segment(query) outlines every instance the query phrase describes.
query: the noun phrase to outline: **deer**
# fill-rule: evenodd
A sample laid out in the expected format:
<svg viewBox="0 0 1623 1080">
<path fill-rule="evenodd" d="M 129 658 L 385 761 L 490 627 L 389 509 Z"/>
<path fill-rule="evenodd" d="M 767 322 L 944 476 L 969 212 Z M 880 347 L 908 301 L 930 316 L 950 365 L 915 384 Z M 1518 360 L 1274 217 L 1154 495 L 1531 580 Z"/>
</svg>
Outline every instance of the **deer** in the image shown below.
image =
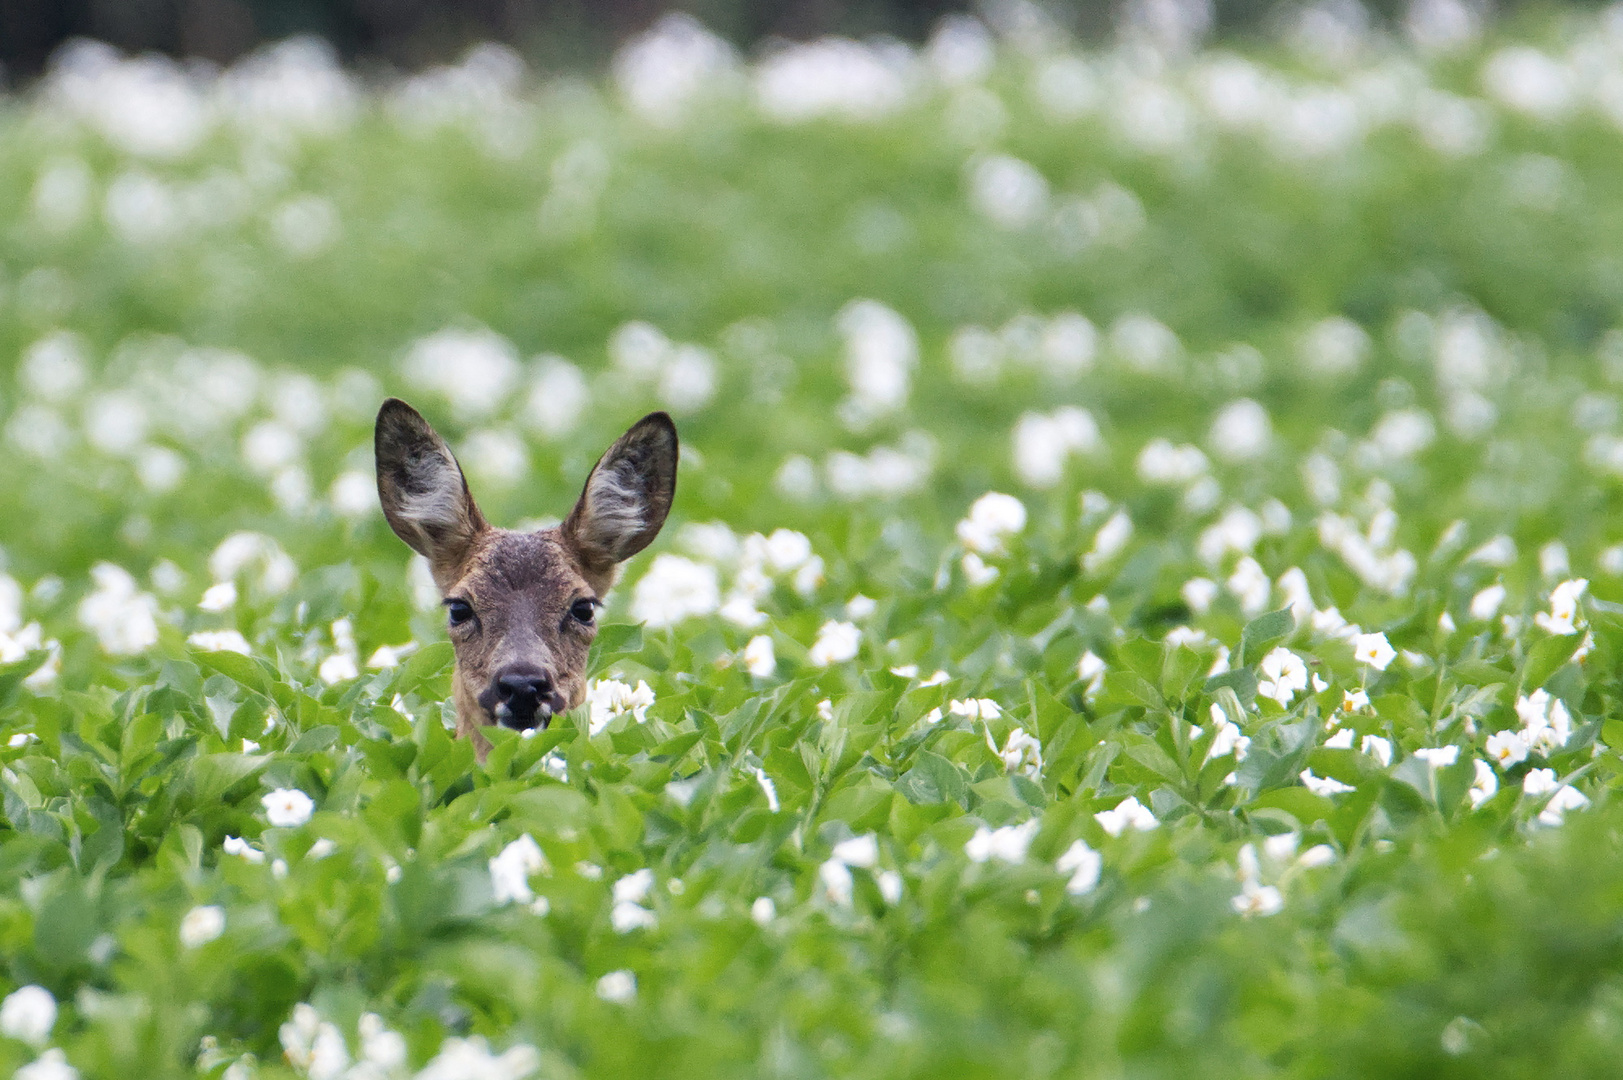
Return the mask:
<svg viewBox="0 0 1623 1080">
<path fill-rule="evenodd" d="M 460 466 L 447 444 L 419 412 L 400 399 L 390 397 L 380 408 L 374 430 L 379 499 L 388 525 L 401 540 L 426 560 L 442 597 L 455 658 L 452 680 L 457 736 L 472 739 L 481 764 L 491 748 L 483 729 L 493 724 L 520 731 L 547 727 L 551 719 L 585 701 L 587 660 L 604 597 L 617 580 L 624 563 L 647 547 L 662 529 L 674 498 L 679 449 L 675 424 L 665 412 L 652 412 L 630 427 L 597 461 L 569 515 L 558 525 L 530 532 L 489 526 L 475 502 Z"/>
</svg>

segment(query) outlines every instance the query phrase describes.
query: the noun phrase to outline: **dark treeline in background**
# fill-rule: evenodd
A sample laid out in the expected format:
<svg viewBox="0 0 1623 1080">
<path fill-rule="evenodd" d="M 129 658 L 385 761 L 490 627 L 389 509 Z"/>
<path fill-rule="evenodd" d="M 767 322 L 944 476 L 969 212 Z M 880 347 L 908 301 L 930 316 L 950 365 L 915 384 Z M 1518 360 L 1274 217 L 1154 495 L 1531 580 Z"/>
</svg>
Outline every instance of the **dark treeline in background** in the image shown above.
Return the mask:
<svg viewBox="0 0 1623 1080">
<path fill-rule="evenodd" d="M 41 73 L 55 48 L 76 35 L 103 40 L 134 53 L 148 50 L 226 63 L 264 43 L 300 33 L 316 33 L 331 41 L 349 62 L 408 69 L 455 58 L 473 41 L 502 40 L 544 68 L 588 68 L 599 64 L 614 47 L 670 10 L 686 11 L 743 47 L 774 37 L 802 40 L 831 33 L 859 36 L 883 33 L 918 42 L 944 14 L 976 10 L 986 12 L 1035 2 L 1056 24 L 1086 39 L 1108 35 L 1126 4 L 1199 8 L 1220 34 L 1265 29 L 1282 13 L 1313 5 L 1379 21 L 1400 17 L 1407 0 L 1202 0 L 379 0 L 0 0 L 0 75 L 15 85 Z M 1482 9 L 1518 7 L 1547 0 L 1477 0 Z M 1572 6 L 1594 6 L 1607 0 L 1577 0 Z"/>
</svg>

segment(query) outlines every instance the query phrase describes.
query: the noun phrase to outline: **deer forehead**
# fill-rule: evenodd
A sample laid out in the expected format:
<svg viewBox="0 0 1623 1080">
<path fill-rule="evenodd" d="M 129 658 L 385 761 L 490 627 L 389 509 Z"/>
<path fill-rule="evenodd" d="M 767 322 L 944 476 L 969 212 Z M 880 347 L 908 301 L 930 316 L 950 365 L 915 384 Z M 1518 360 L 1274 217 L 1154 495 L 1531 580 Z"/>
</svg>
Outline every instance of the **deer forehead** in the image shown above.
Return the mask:
<svg viewBox="0 0 1623 1080">
<path fill-rule="evenodd" d="M 531 534 L 494 529 L 476 545 L 463 565 L 459 579 L 446 591 L 446 595 L 464 597 L 490 608 L 524 608 L 561 609 L 580 596 L 595 596 L 598 590 L 554 528 Z"/>
</svg>

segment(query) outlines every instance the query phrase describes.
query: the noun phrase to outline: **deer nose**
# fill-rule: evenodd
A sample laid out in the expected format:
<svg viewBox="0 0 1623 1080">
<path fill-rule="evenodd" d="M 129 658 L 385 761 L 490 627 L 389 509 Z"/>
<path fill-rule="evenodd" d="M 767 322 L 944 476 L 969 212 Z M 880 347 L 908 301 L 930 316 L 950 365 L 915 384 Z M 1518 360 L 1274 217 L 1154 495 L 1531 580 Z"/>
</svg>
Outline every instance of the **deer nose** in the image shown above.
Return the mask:
<svg viewBox="0 0 1623 1080">
<path fill-rule="evenodd" d="M 552 678 L 544 672 L 529 671 L 502 674 L 496 678 L 497 704 L 495 714 L 503 725 L 521 730 L 534 727 L 539 720 L 544 726 L 554 712 L 551 700 L 555 692 Z"/>
</svg>

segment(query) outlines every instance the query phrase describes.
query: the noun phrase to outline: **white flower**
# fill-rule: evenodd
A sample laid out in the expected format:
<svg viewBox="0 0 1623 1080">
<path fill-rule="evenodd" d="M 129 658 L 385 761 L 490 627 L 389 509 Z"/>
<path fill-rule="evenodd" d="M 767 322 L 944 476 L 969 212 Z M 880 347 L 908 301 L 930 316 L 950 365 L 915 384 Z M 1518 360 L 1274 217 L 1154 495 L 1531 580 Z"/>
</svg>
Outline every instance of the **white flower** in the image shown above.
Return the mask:
<svg viewBox="0 0 1623 1080">
<path fill-rule="evenodd" d="M 541 1067 L 541 1057 L 537 1050 L 526 1044 L 515 1045 L 499 1056 L 491 1053 L 484 1038 L 476 1036 L 466 1039 L 452 1037 L 445 1040 L 435 1058 L 421 1071 L 416 1074 L 415 1080 L 523 1080 Z M 615 972 L 598 982 L 598 996 L 609 1001 L 630 1001 L 635 995 L 635 978 L 628 972 Z M 624 980 L 617 979 L 605 994 L 604 981 L 612 976 L 624 976 Z M 618 991 L 622 996 L 610 996 Z"/>
<path fill-rule="evenodd" d="M 323 682 L 330 685 L 358 677 L 359 671 L 355 656 L 345 653 L 335 653 L 325 658 L 319 666 L 318 675 Z"/>
<path fill-rule="evenodd" d="M 654 874 L 651 869 L 645 868 L 619 878 L 611 888 L 615 904 L 626 903 L 639 904 L 645 900 L 652 890 L 654 883 Z"/>
<path fill-rule="evenodd" d="M 1341 728 L 1323 742 L 1324 748 L 1345 749 L 1351 748 L 1356 732 L 1350 728 Z"/>
<path fill-rule="evenodd" d="M 879 851 L 876 837 L 872 832 L 859 836 L 850 838 L 835 844 L 831 857 L 851 867 L 873 868 L 877 863 Z"/>
<path fill-rule="evenodd" d="M 1204 577 L 1197 577 L 1186 580 L 1179 593 L 1195 615 L 1203 615 L 1208 611 L 1218 595 L 1220 588 L 1216 582 Z"/>
<path fill-rule="evenodd" d="M 636 997 L 637 985 L 635 974 L 631 971 L 622 969 L 605 974 L 596 982 L 596 993 L 599 998 L 608 1002 L 621 1004 L 630 1002 Z"/>
<path fill-rule="evenodd" d="M 1234 910 L 1243 917 L 1268 916 L 1278 913 L 1283 907 L 1283 896 L 1276 887 L 1261 885 L 1256 879 L 1248 877 L 1242 883 L 1241 892 L 1232 898 L 1231 903 Z"/>
<path fill-rule="evenodd" d="M 143 651 L 158 643 L 158 630 L 155 618 L 157 607 L 156 598 L 139 590 L 133 577 L 124 568 L 103 561 L 92 568 L 91 574 L 97 588 L 80 602 L 77 613 L 80 623 L 95 633 L 103 650 L 111 655 L 132 655 Z"/>
<path fill-rule="evenodd" d="M 1004 826 L 993 830 L 981 825 L 965 846 L 966 856 L 973 862 L 984 863 L 994 858 L 1009 864 L 1016 864 L 1024 861 L 1031 843 L 1040 828 L 1040 822 L 1034 819 L 1018 825 Z"/>
<path fill-rule="evenodd" d="M 1334 861 L 1336 857 L 1335 850 L 1328 845 L 1320 844 L 1312 847 L 1303 852 L 1298 859 L 1298 865 L 1306 869 L 1313 869 L 1328 865 Z"/>
<path fill-rule="evenodd" d="M 1496 584 L 1481 590 L 1474 595 L 1469 605 L 1469 614 L 1474 620 L 1483 621 L 1491 620 L 1497 613 L 1507 594 L 1507 588 L 1501 584 Z"/>
<path fill-rule="evenodd" d="M 690 617 L 703 617 L 716 612 L 721 602 L 717 572 L 714 567 L 668 553 L 663 553 L 656 557 L 646 573 L 638 581 L 633 591 L 632 617 L 656 628 L 670 627 Z"/>
<path fill-rule="evenodd" d="M 1370 700 L 1366 691 L 1361 689 L 1354 691 L 1345 691 L 1341 707 L 1342 712 L 1353 713 L 1364 711 L 1370 707 Z"/>
<path fill-rule="evenodd" d="M 1104 661 L 1090 650 L 1086 650 L 1078 661 L 1078 679 L 1087 684 L 1086 691 L 1090 694 L 1096 692 L 1102 684 L 1103 679 L 1107 666 Z"/>
<path fill-rule="evenodd" d="M 809 659 L 817 666 L 823 667 L 853 659 L 858 653 L 861 640 L 861 631 L 853 623 L 829 620 L 820 628 L 817 639 L 809 651 Z"/>
<path fill-rule="evenodd" d="M 80 1073 L 68 1063 L 65 1052 L 58 1048 L 45 1050 L 38 1059 L 17 1069 L 12 1080 L 79 1080 Z"/>
<path fill-rule="evenodd" d="M 772 676 L 775 672 L 777 664 L 773 640 L 769 635 L 762 634 L 751 638 L 742 653 L 746 669 L 753 677 L 764 678 Z"/>
<path fill-rule="evenodd" d="M 415 342 L 401 364 L 403 374 L 411 383 L 444 396 L 460 418 L 469 419 L 486 415 L 509 397 L 521 374 L 517 352 L 512 344 L 500 335 L 486 329 L 447 328 Z"/>
<path fill-rule="evenodd" d="M 1124 550 L 1132 537 L 1134 529 L 1131 520 L 1125 511 L 1119 510 L 1098 529 L 1089 551 L 1084 554 L 1082 560 L 1083 569 L 1091 575 L 1106 566 Z"/>
<path fill-rule="evenodd" d="M 227 651 L 249 656 L 251 650 L 250 645 L 240 632 L 235 630 L 218 630 L 214 631 L 198 631 L 188 635 L 187 644 L 201 651 Z"/>
<path fill-rule="evenodd" d="M 1520 733 L 1508 730 L 1502 730 L 1487 737 L 1486 748 L 1489 756 L 1502 768 L 1509 768 L 1526 759 L 1529 752 L 1529 746 Z"/>
<path fill-rule="evenodd" d="M 251 863 L 258 864 L 263 864 L 265 860 L 265 853 L 249 844 L 245 839 L 227 835 L 223 841 L 222 848 L 225 854 L 240 857 Z"/>
<path fill-rule="evenodd" d="M 962 716 L 972 720 L 978 719 L 988 721 L 1000 718 L 1002 714 L 1000 706 L 992 699 L 980 698 L 978 699 L 952 700 L 949 704 L 948 711 L 953 715 Z"/>
<path fill-rule="evenodd" d="M 1208 439 L 1218 457 L 1231 462 L 1241 462 L 1256 459 L 1265 453 L 1272 441 L 1272 427 L 1268 413 L 1261 405 L 1251 399 L 1239 399 L 1223 407 L 1212 423 Z"/>
<path fill-rule="evenodd" d="M 1010 734 L 999 755 L 1003 762 L 1006 771 L 1012 773 L 1018 771 L 1034 780 L 1039 778 L 1043 767 L 1042 748 L 1039 740 L 1025 732 L 1023 728 L 1015 728 Z"/>
<path fill-rule="evenodd" d="M 1416 749 L 1413 755 L 1425 761 L 1433 768 L 1440 768 L 1453 765 L 1458 760 L 1459 748 L 1456 744 L 1441 747 Z"/>
<path fill-rule="evenodd" d="M 611 912 L 611 924 L 616 932 L 626 934 L 639 929 L 650 929 L 657 926 L 658 920 L 655 913 L 635 903 L 621 902 L 614 905 Z"/>
<path fill-rule="evenodd" d="M 837 324 L 846 346 L 845 369 L 852 390 L 851 407 L 859 418 L 882 416 L 901 407 L 908 398 L 912 371 L 917 366 L 919 349 L 916 331 L 906 318 L 882 304 L 872 300 L 853 300 L 840 311 Z"/>
<path fill-rule="evenodd" d="M 211 613 L 221 613 L 233 607 L 239 598 L 235 582 L 227 581 L 213 585 L 205 591 L 198 605 L 200 610 Z"/>
<path fill-rule="evenodd" d="M 1553 769 L 1547 768 L 1529 770 L 1523 780 L 1523 793 L 1534 797 L 1554 792 L 1559 786 Z"/>
<path fill-rule="evenodd" d="M 983 555 L 999 555 L 1004 553 L 1004 541 L 1007 537 L 1019 534 L 1025 527 L 1028 515 L 1024 506 L 1017 498 L 997 492 L 988 492 L 975 501 L 966 517 L 957 523 L 956 534 L 967 550 Z"/>
<path fill-rule="evenodd" d="M 1363 736 L 1360 745 L 1361 751 L 1374 759 L 1383 767 L 1390 766 L 1392 758 L 1392 746 L 1390 741 L 1382 737 L 1371 735 Z"/>
<path fill-rule="evenodd" d="M 498 856 L 487 861 L 492 884 L 494 902 L 498 905 L 514 902 L 529 904 L 536 898 L 528 883 L 532 875 L 549 872 L 547 860 L 533 838 L 527 833 L 504 847 Z"/>
<path fill-rule="evenodd" d="M 1331 778 L 1324 778 L 1316 776 L 1311 769 L 1305 769 L 1299 775 L 1303 783 L 1312 793 L 1323 796 L 1339 794 L 1354 791 L 1354 787 Z"/>
<path fill-rule="evenodd" d="M 40 1047 L 47 1041 L 57 1016 L 57 1003 L 49 991 L 37 985 L 27 985 L 13 992 L 0 1003 L 0 1034 Z"/>
<path fill-rule="evenodd" d="M 1207 761 L 1233 753 L 1237 761 L 1243 761 L 1248 751 L 1251 740 L 1243 734 L 1239 726 L 1229 721 L 1219 706 L 1213 703 L 1211 709 L 1214 725 L 1212 742 L 1207 754 Z"/>
<path fill-rule="evenodd" d="M 1266 573 L 1255 559 L 1245 556 L 1238 561 L 1233 572 L 1225 584 L 1230 593 L 1235 596 L 1244 614 L 1254 616 L 1261 614 L 1269 605 L 1272 586 Z"/>
<path fill-rule="evenodd" d="M 975 552 L 966 552 L 962 557 L 960 564 L 967 582 L 973 588 L 980 588 L 996 580 L 1000 575 L 1000 570 L 996 567 L 990 566 Z"/>
<path fill-rule="evenodd" d="M 614 679 L 593 680 L 587 690 L 588 736 L 595 736 L 617 717 L 630 712 L 636 723 L 645 723 L 647 710 L 655 703 L 655 694 L 643 679 L 634 687 Z"/>
<path fill-rule="evenodd" d="M 1474 759 L 1475 778 L 1468 793 L 1473 808 L 1477 807 L 1496 793 L 1499 785 L 1497 776 L 1492 766 L 1482 759 Z"/>
<path fill-rule="evenodd" d="M 220 937 L 224 932 L 226 921 L 225 913 L 222 907 L 212 905 L 192 907 L 182 919 L 179 929 L 179 937 L 182 945 L 189 949 L 195 949 Z"/>
<path fill-rule="evenodd" d="M 1551 609 L 1549 613 L 1539 612 L 1534 615 L 1534 622 L 1552 634 L 1569 635 L 1577 632 L 1575 621 L 1579 615 L 1578 600 L 1589 584 L 1585 578 L 1561 582 L 1551 591 Z"/>
<path fill-rule="evenodd" d="M 407 1058 L 407 1043 L 399 1033 L 386 1028 L 381 1017 L 374 1013 L 365 1013 L 359 1020 L 357 1030 L 362 1046 L 363 1060 L 385 1070 L 397 1069 L 405 1065 Z"/>
<path fill-rule="evenodd" d="M 1357 660 L 1372 667 L 1378 671 L 1385 671 L 1397 654 L 1389 643 L 1384 632 L 1357 635 L 1354 640 L 1354 653 Z"/>
<path fill-rule="evenodd" d="M 268 823 L 276 827 L 295 827 L 305 824 L 311 817 L 314 807 L 313 801 L 302 791 L 295 789 L 277 789 L 263 796 L 261 801 L 266 811 Z"/>
<path fill-rule="evenodd" d="M 769 897 L 763 896 L 758 898 L 752 903 L 750 911 L 751 918 L 756 924 L 764 927 L 771 923 L 776 917 L 776 903 Z"/>
<path fill-rule="evenodd" d="M 1092 891 L 1098 883 L 1102 868 L 1102 855 L 1087 844 L 1084 840 L 1078 839 L 1056 860 L 1056 870 L 1061 874 L 1071 875 L 1065 887 L 1070 895 L 1083 895 Z"/>
<path fill-rule="evenodd" d="M 1127 827 L 1140 831 L 1148 831 L 1157 828 L 1159 824 L 1153 813 L 1133 796 L 1129 796 L 1111 810 L 1096 812 L 1094 816 L 1103 829 L 1112 837 L 1119 836 Z"/>
<path fill-rule="evenodd" d="M 1270 651 L 1261 661 L 1260 670 L 1263 678 L 1259 679 L 1257 693 L 1276 701 L 1282 705 L 1288 705 L 1296 692 L 1306 689 L 1309 683 L 1307 667 L 1301 658 L 1286 648 L 1279 647 Z"/>
<path fill-rule="evenodd" d="M 1017 422 L 1012 435 L 1015 470 L 1023 483 L 1035 488 L 1051 488 L 1062 479 L 1067 461 L 1073 454 L 1089 454 L 1101 449 L 1103 442 L 1097 422 L 1089 411 L 1073 406 L 1064 406 L 1049 414 L 1025 412 Z"/>
<path fill-rule="evenodd" d="M 893 906 L 899 903 L 902 897 L 904 889 L 904 881 L 898 871 L 886 869 L 875 875 L 875 881 L 882 898 L 887 905 Z"/>
<path fill-rule="evenodd" d="M 1515 708 L 1523 724 L 1522 736 L 1529 748 L 1549 752 L 1565 745 L 1571 734 L 1571 718 L 1565 704 L 1541 688 L 1529 695 L 1518 697 Z"/>
<path fill-rule="evenodd" d="M 849 869 L 844 862 L 836 858 L 830 858 L 819 866 L 819 881 L 825 898 L 830 902 L 843 907 L 849 907 L 852 902 L 854 882 Z"/>
<path fill-rule="evenodd" d="M 1558 826 L 1563 822 L 1565 811 L 1580 809 L 1589 805 L 1590 799 L 1570 785 L 1564 785 L 1556 790 L 1538 817 L 1540 823 L 1549 826 Z"/>
</svg>

